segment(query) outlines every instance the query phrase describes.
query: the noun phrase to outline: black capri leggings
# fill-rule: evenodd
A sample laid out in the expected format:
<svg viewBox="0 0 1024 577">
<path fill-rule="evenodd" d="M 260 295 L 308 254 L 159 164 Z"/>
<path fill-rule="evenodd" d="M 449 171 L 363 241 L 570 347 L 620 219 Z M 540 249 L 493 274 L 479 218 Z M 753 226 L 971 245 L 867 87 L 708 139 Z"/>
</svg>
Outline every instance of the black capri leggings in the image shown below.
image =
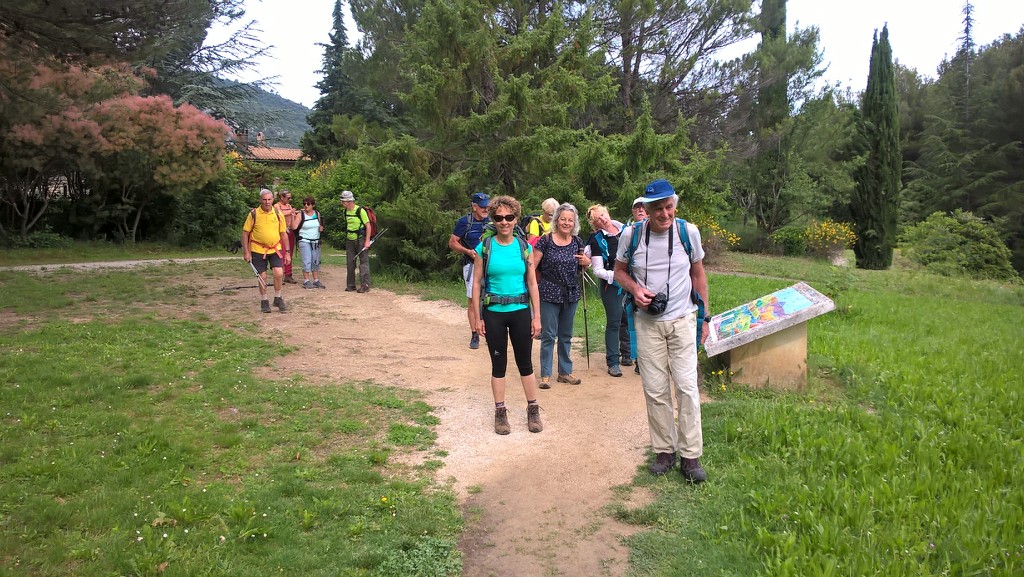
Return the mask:
<svg viewBox="0 0 1024 577">
<path fill-rule="evenodd" d="M 511 337 L 515 361 L 521 376 L 528 376 L 534 372 L 532 365 L 532 340 L 531 331 L 532 317 L 529 307 L 510 312 L 493 312 L 485 307 L 482 316 L 485 324 L 486 336 L 486 341 L 490 354 L 492 366 L 492 378 L 504 378 L 506 373 L 508 342 Z"/>
</svg>

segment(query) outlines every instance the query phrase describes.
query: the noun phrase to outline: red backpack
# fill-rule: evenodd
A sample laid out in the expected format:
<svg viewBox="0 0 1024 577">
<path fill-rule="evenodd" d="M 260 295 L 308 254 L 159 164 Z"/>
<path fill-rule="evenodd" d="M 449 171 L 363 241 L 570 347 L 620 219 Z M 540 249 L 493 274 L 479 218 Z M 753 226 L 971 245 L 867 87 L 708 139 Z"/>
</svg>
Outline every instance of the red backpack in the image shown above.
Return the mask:
<svg viewBox="0 0 1024 577">
<path fill-rule="evenodd" d="M 357 209 L 356 214 L 358 214 L 361 209 L 366 214 L 367 220 L 367 224 L 365 225 L 366 233 L 366 237 L 372 239 L 377 233 L 378 229 L 377 218 L 374 211 L 371 207 L 360 205 Z M 347 216 L 347 212 L 346 210 L 344 220 L 346 224 L 346 233 L 349 232 L 347 228 L 348 221 Z M 360 229 L 365 228 L 361 226 Z"/>
</svg>

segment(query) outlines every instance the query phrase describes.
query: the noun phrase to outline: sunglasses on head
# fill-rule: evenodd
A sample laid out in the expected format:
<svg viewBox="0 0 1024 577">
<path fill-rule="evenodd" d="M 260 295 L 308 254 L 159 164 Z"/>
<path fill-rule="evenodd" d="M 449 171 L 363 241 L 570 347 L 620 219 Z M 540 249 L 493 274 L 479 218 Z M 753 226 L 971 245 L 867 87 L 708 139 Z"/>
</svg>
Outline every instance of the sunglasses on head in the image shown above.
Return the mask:
<svg viewBox="0 0 1024 577">
<path fill-rule="evenodd" d="M 492 218 L 496 222 L 503 222 L 501 221 L 509 222 L 513 222 L 516 220 L 516 216 L 513 214 L 508 214 L 506 215 L 496 215 Z"/>
</svg>

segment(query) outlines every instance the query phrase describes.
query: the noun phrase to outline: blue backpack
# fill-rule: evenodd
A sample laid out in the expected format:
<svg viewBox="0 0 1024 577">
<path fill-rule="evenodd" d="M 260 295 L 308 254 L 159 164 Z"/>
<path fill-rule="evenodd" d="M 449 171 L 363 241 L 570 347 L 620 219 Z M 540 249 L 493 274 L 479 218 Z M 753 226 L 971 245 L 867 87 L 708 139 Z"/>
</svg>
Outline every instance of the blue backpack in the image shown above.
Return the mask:
<svg viewBox="0 0 1024 577">
<path fill-rule="evenodd" d="M 630 242 L 625 253 L 627 258 L 630 275 L 636 280 L 633 270 L 634 254 L 639 245 L 640 237 L 648 220 L 644 220 L 631 225 L 632 229 Z M 696 339 L 698 350 L 701 345 L 702 327 L 705 314 L 705 307 L 702 297 L 691 285 L 691 301 L 697 305 Z M 688 259 L 692 259 L 693 248 L 686 230 L 686 220 L 676 217 L 676 228 L 686 251 Z M 631 297 L 627 303 L 628 314 L 632 316 L 635 310 Z"/>
</svg>

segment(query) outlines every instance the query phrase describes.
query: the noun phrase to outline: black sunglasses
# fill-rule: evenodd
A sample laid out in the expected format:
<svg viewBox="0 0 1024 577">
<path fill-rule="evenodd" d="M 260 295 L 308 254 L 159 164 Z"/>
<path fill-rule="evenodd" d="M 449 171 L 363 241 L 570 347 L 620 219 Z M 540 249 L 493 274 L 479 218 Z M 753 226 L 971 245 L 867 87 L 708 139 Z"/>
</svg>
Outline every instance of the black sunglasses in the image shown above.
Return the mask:
<svg viewBox="0 0 1024 577">
<path fill-rule="evenodd" d="M 496 222 L 503 222 L 501 221 L 509 222 L 513 222 L 516 220 L 516 216 L 513 214 L 508 214 L 506 215 L 496 215 L 492 218 Z"/>
<path fill-rule="evenodd" d="M 304 200 L 303 204 L 306 205 L 311 205 L 314 203 L 310 202 L 305 202 Z"/>
</svg>

